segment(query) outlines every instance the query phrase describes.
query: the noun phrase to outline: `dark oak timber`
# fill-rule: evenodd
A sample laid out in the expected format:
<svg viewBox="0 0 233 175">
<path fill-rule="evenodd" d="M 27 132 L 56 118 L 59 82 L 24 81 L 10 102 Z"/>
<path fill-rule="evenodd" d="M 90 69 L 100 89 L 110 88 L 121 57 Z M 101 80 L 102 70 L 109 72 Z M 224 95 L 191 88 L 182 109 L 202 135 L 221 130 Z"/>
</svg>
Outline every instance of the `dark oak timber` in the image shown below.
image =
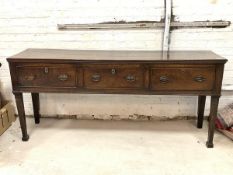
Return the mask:
<svg viewBox="0 0 233 175">
<path fill-rule="evenodd" d="M 79 93 L 122 94 L 134 94 L 157 95 L 193 95 L 198 96 L 198 112 L 197 127 L 202 129 L 206 96 L 211 96 L 211 107 L 208 136 L 207 143 L 207 147 L 213 147 L 214 125 L 214 120 L 217 114 L 218 100 L 221 95 L 221 90 L 224 65 L 228 60 L 210 51 L 173 51 L 167 52 L 165 57 L 163 52 L 159 51 L 127 51 L 81 50 L 39 49 L 27 49 L 27 50 L 8 58 L 11 76 L 13 91 L 15 95 L 24 142 L 28 139 L 22 93 L 27 92 L 31 93 L 32 97 L 35 123 L 40 123 L 39 93 Z"/>
<path fill-rule="evenodd" d="M 34 115 L 35 123 L 38 124 L 40 123 L 40 113 L 39 112 L 40 108 L 39 97 L 39 93 L 31 93 L 33 106 Z"/>
<path fill-rule="evenodd" d="M 198 97 L 198 117 L 197 124 L 197 128 L 202 128 L 203 125 L 204 113 L 206 98 L 206 96 L 201 95 L 199 96 Z"/>
<path fill-rule="evenodd" d="M 24 108 L 23 97 L 22 93 L 14 93 L 16 101 L 16 104 L 18 112 L 19 119 L 22 133 L 23 138 L 22 136 L 22 140 L 24 141 L 28 141 L 29 137 L 28 133 L 27 135 L 27 130 L 26 121 Z"/>
<path fill-rule="evenodd" d="M 219 100 L 220 96 L 211 96 L 211 101 L 210 112 L 209 121 L 208 134 L 208 138 L 206 144 L 207 147 L 209 148 L 213 148 L 214 144 L 213 146 L 213 140 L 215 128 L 215 119 L 217 115 L 217 112 Z"/>
</svg>

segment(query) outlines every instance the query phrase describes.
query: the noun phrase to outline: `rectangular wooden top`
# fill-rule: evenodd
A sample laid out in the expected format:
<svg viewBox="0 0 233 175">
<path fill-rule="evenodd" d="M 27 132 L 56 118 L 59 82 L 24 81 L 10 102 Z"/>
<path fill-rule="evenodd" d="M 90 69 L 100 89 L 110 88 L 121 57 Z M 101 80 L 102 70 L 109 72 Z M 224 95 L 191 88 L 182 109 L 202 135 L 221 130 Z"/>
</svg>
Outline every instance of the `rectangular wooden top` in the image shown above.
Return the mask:
<svg viewBox="0 0 233 175">
<path fill-rule="evenodd" d="M 119 60 L 142 61 L 164 62 L 175 61 L 206 61 L 220 63 L 224 63 L 228 60 L 210 51 L 171 51 L 165 54 L 161 51 L 138 51 L 108 50 L 75 50 L 53 49 L 27 49 L 15 55 L 10 57 L 7 59 L 9 62 L 22 61 L 35 61 L 39 59 L 42 60 L 62 60 L 60 59 L 72 61 L 74 60 L 77 61 L 87 61 L 96 60 L 111 61 L 115 60 L 115 61 Z"/>
</svg>

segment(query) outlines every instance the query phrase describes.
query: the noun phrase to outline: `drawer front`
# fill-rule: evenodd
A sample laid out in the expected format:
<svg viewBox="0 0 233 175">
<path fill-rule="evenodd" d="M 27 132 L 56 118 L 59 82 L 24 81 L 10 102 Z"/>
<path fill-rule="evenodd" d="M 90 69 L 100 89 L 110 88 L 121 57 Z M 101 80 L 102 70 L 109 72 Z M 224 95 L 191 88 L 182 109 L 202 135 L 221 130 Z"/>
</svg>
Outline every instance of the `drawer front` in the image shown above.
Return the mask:
<svg viewBox="0 0 233 175">
<path fill-rule="evenodd" d="M 144 87 L 144 69 L 138 65 L 93 65 L 84 68 L 84 87 L 88 89 L 139 89 Z"/>
<path fill-rule="evenodd" d="M 212 90 L 214 86 L 215 76 L 215 68 L 213 67 L 199 68 L 183 68 L 174 67 L 176 68 L 168 67 L 170 68 L 163 67 L 165 68 L 153 68 L 151 71 L 151 89 L 153 90 L 157 90 L 161 91 L 166 90 Z"/>
<path fill-rule="evenodd" d="M 16 70 L 18 77 L 18 84 L 19 86 L 28 87 L 41 87 L 39 86 L 46 87 L 75 87 L 76 85 L 76 70 L 75 66 L 67 64 L 61 64 L 51 65 L 53 64 L 47 65 L 39 65 L 37 64 L 33 65 L 29 64 L 31 65 L 19 65 Z"/>
</svg>

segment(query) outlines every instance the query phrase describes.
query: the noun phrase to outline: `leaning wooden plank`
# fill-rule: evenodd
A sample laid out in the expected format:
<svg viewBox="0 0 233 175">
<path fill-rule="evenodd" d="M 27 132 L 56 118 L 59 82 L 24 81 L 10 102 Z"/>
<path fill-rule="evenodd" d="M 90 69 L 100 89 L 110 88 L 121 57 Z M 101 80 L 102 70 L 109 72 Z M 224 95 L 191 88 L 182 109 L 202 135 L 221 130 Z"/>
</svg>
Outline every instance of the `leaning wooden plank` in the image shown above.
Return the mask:
<svg viewBox="0 0 233 175">
<path fill-rule="evenodd" d="M 233 140 L 233 132 L 226 130 L 218 129 L 218 131 L 219 131 L 226 136 L 232 140 Z"/>
</svg>

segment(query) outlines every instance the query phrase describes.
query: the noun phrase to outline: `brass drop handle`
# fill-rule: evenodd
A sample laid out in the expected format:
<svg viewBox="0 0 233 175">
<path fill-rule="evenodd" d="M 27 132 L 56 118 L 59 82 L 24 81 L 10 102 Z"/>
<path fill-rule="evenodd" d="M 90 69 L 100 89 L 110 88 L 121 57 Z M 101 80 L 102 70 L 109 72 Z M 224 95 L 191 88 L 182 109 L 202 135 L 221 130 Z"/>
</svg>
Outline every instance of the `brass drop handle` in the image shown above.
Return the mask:
<svg viewBox="0 0 233 175">
<path fill-rule="evenodd" d="M 125 78 L 128 82 L 132 82 L 136 81 L 136 80 L 135 76 L 131 75 L 127 75 Z"/>
<path fill-rule="evenodd" d="M 23 77 L 26 78 L 24 79 L 28 81 L 32 81 L 36 78 L 35 77 L 34 75 L 31 75 Z"/>
<path fill-rule="evenodd" d="M 48 74 L 49 70 L 49 68 L 47 67 L 44 68 L 44 73 L 47 74 Z"/>
<path fill-rule="evenodd" d="M 101 80 L 101 76 L 99 74 L 96 74 L 92 75 L 91 79 L 92 77 L 92 81 L 97 82 L 99 82 Z"/>
<path fill-rule="evenodd" d="M 116 69 L 112 68 L 114 69 L 111 69 L 111 74 L 114 75 L 116 74 Z"/>
<path fill-rule="evenodd" d="M 201 83 L 205 81 L 207 79 L 202 76 L 198 76 L 194 78 L 194 81 Z"/>
<path fill-rule="evenodd" d="M 166 76 L 161 76 L 160 79 L 160 83 L 161 83 L 165 84 L 169 82 L 169 78 Z"/>
<path fill-rule="evenodd" d="M 68 79 L 68 75 L 66 74 L 62 74 L 58 76 L 58 79 L 61 81 L 66 81 Z"/>
</svg>

